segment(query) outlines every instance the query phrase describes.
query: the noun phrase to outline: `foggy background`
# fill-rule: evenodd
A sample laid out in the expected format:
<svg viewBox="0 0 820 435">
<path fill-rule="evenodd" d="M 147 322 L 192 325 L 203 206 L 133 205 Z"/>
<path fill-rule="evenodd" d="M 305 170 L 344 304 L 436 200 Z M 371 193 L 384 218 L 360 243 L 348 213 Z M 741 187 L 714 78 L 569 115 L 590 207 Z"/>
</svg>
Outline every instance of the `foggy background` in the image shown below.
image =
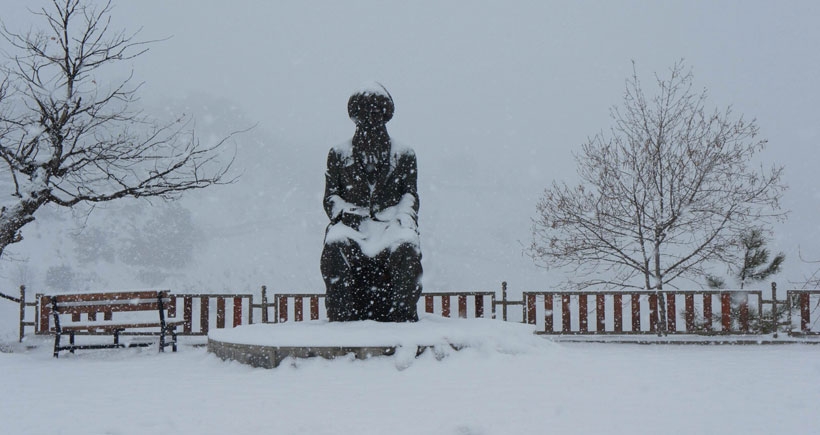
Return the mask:
<svg viewBox="0 0 820 435">
<path fill-rule="evenodd" d="M 696 86 L 709 88 L 709 107 L 732 106 L 735 114 L 756 120 L 769 144 L 760 163 L 785 165 L 787 223 L 776 225 L 771 251 L 785 251 L 788 262 L 775 280 L 787 288 L 819 267 L 798 260 L 798 248 L 807 259 L 820 259 L 820 196 L 817 189 L 820 68 L 817 2 L 698 1 L 454 2 L 305 1 L 123 0 L 115 2 L 113 29 L 141 30 L 137 39 L 157 40 L 148 53 L 100 75 L 100 80 L 123 78 L 133 68 L 144 110 L 166 120 L 183 113 L 193 115 L 201 140 L 210 143 L 236 130 L 256 127 L 234 138 L 225 158 L 235 150 L 237 183 L 192 193 L 177 203 L 125 201 L 75 213 L 49 208 L 38 212 L 36 221 L 23 229 L 24 242 L 8 247 L 9 257 L 0 263 L 0 290 L 24 283 L 33 291 L 118 289 L 159 286 L 179 291 L 252 291 L 263 285 L 281 292 L 323 292 L 318 262 L 327 219 L 321 206 L 327 149 L 350 138 L 355 128 L 345 112 L 348 95 L 361 84 L 373 80 L 383 83 L 395 99 L 396 113 L 388 128 L 390 135 L 415 149 L 419 160 L 420 224 L 426 291 L 497 289 L 505 279 L 513 291 L 554 289 L 565 276 L 538 268 L 521 251 L 530 241 L 530 223 L 539 195 L 555 179 L 575 181 L 574 153 L 587 138 L 612 126 L 609 107 L 620 104 L 633 59 L 647 94 L 655 92 L 654 73 L 664 74 L 681 57 L 694 72 Z M 3 20 L 12 32 L 43 27 L 43 22 L 26 11 L 46 2 L 2 0 Z M 678 286 L 696 288 L 704 282 L 678 282 Z"/>
</svg>

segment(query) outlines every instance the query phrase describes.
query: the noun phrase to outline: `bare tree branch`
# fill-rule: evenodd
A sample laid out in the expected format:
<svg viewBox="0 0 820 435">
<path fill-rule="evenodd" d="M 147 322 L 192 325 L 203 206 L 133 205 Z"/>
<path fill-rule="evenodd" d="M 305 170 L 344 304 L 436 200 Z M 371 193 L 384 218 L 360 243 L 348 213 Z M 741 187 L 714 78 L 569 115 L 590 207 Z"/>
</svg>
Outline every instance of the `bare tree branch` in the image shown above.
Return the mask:
<svg viewBox="0 0 820 435">
<path fill-rule="evenodd" d="M 100 5 L 86 0 L 52 0 L 51 5 L 32 12 L 44 21 L 44 31 L 20 33 L 10 31 L 4 22 L 0 27 L 0 34 L 14 52 L 7 67 L 0 68 L 3 78 L 0 88 L 0 158 L 8 171 L 11 200 L 0 210 L 0 255 L 8 245 L 22 240 L 21 228 L 33 220 L 37 208 L 49 203 L 70 208 L 81 203 L 101 203 L 127 197 L 173 199 L 187 191 L 233 181 L 227 177 L 233 157 L 220 155 L 238 131 L 210 145 L 201 144 L 190 119 L 183 117 L 166 123 L 157 123 L 133 107 L 140 84 L 132 83 L 133 74 L 120 82 L 103 83 L 97 79 L 99 71 L 124 60 L 133 59 L 146 52 L 151 41 L 136 40 L 137 33 L 117 32 L 111 29 L 111 1 Z"/>
</svg>

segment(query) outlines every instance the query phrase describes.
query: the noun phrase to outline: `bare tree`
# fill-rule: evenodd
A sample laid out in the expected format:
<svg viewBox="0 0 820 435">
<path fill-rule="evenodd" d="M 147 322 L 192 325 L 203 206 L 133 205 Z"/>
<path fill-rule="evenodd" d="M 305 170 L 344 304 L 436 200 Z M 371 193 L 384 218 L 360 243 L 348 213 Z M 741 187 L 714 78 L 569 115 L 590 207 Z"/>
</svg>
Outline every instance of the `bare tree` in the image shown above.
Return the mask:
<svg viewBox="0 0 820 435">
<path fill-rule="evenodd" d="M 0 189 L 7 188 L 0 213 L 0 256 L 6 247 L 22 239 L 21 229 L 35 219 L 34 213 L 45 204 L 67 207 L 110 201 L 126 197 L 158 197 L 171 200 L 183 192 L 224 182 L 233 158 L 218 159 L 228 137 L 208 146 L 202 146 L 194 133 L 190 119 L 184 116 L 167 123 L 157 123 L 134 108 L 139 84 L 132 83 L 131 77 L 112 83 L 105 82 L 102 71 L 145 53 L 148 42 L 135 40 L 136 34 L 111 30 L 111 3 L 95 5 L 85 0 L 53 0 L 49 6 L 32 12 L 42 19 L 45 30 L 14 33 L 3 24 L 0 34 L 8 45 L 8 63 L 2 67 L 2 85 L 0 89 L 0 159 L 5 165 L 0 170 Z"/>
<path fill-rule="evenodd" d="M 659 297 L 659 324 L 665 329 L 665 301 L 661 290 L 683 278 L 703 278 L 706 265 L 713 261 L 733 261 L 738 253 L 732 248 L 738 234 L 749 227 L 765 225 L 770 219 L 785 217 L 778 204 L 785 187 L 781 182 L 782 167 L 755 169 L 751 161 L 767 142 L 759 139 L 756 123 L 733 117 L 730 109 L 708 113 L 705 107 L 707 92 L 693 92 L 691 72 L 680 61 L 672 67 L 668 78 L 656 77 L 659 92 L 650 99 L 645 96 L 635 70 L 626 84 L 624 105 L 610 110 L 614 125 L 608 138 L 602 132 L 588 140 L 576 155 L 580 184 L 573 187 L 557 182 L 547 189 L 538 203 L 532 230 L 533 238 L 528 253 L 540 266 L 570 268 L 573 276 L 567 283 L 576 288 L 609 287 L 655 289 Z"/>
</svg>

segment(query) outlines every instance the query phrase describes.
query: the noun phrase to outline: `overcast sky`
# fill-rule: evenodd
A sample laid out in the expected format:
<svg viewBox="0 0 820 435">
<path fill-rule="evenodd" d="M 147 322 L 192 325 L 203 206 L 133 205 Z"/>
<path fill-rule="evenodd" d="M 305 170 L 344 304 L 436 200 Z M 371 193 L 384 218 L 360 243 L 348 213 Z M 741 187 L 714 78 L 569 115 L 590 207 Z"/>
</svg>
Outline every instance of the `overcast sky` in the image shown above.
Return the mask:
<svg viewBox="0 0 820 435">
<path fill-rule="evenodd" d="M 246 221 L 243 212 L 219 209 L 220 198 L 193 197 L 187 204 L 203 203 L 204 224 L 219 229 L 218 222 L 247 223 L 260 239 L 280 237 L 268 226 L 284 226 L 288 241 L 262 256 L 220 258 L 226 252 L 254 250 L 254 244 L 225 236 L 202 254 L 201 267 L 244 268 L 239 263 L 261 262 L 247 272 L 302 292 L 322 290 L 317 263 L 326 218 L 320 205 L 327 148 L 352 136 L 354 127 L 345 114 L 349 93 L 365 81 L 378 80 L 388 88 L 396 101 L 396 115 L 388 127 L 391 135 L 416 149 L 420 170 L 421 226 L 426 285 L 429 290 L 495 288 L 502 279 L 521 289 L 546 289 L 562 277 L 539 270 L 521 255 L 521 244 L 529 242 L 529 226 L 538 196 L 553 179 L 574 179 L 573 153 L 586 138 L 610 127 L 609 108 L 620 103 L 633 60 L 647 90 L 651 89 L 653 72 L 663 73 L 682 57 L 694 72 L 696 85 L 710 89 L 710 104 L 756 119 L 769 145 L 762 162 L 785 165 L 789 189 L 783 206 L 793 211 L 787 224 L 776 226 L 776 248 L 787 252 L 790 261 L 782 279 L 797 279 L 809 269 L 796 262 L 798 244 L 807 257 L 820 259 L 820 195 L 817 188 L 820 69 L 820 29 L 820 2 L 696 1 L 585 1 L 449 2 L 317 1 L 119 0 L 114 11 L 115 26 L 141 30 L 141 39 L 170 39 L 154 44 L 149 52 L 128 65 L 145 84 L 141 92 L 146 105 L 165 105 L 194 96 L 230 106 L 245 114 L 247 123 L 259 123 L 255 134 L 267 142 L 264 154 L 238 140 L 237 151 L 256 162 L 236 185 L 213 194 L 242 197 L 235 192 L 259 191 L 263 201 L 251 207 L 271 220 Z M 23 29 L 36 22 L 23 8 L 39 2 L 3 0 L 3 19 L 10 28 Z M 264 159 L 277 158 L 277 173 L 265 173 Z M 286 261 L 288 273 L 270 262 Z M 299 200 L 276 195 L 299 194 Z M 284 183 L 292 189 L 271 188 Z"/>
</svg>

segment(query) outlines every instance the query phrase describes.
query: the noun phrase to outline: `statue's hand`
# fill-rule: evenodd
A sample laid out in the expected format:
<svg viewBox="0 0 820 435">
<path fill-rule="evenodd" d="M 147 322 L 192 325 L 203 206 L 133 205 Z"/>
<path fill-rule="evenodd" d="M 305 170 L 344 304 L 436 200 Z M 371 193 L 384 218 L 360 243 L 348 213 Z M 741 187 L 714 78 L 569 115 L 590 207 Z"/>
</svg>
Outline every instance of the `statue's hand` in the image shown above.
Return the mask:
<svg viewBox="0 0 820 435">
<path fill-rule="evenodd" d="M 339 220 L 346 226 L 358 231 L 360 225 L 363 219 L 368 216 L 363 209 L 359 208 L 352 208 L 350 209 L 343 210 L 339 216 Z"/>
<path fill-rule="evenodd" d="M 416 216 L 415 212 L 412 208 L 406 209 L 401 208 L 399 207 L 393 206 L 385 209 L 374 215 L 373 220 L 383 222 L 388 222 L 401 228 L 416 229 L 417 225 L 415 217 Z"/>
<path fill-rule="evenodd" d="M 402 228 L 409 228 L 416 229 L 417 225 L 415 215 L 410 213 L 397 213 L 396 219 Z"/>
</svg>

